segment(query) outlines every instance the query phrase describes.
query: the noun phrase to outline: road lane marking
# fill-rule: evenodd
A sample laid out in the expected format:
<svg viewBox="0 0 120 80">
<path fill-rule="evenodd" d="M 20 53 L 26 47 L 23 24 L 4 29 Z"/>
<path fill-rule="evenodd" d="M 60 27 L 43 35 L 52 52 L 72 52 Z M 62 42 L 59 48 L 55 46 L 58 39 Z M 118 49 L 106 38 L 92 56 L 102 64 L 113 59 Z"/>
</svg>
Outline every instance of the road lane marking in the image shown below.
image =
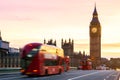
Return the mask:
<svg viewBox="0 0 120 80">
<path fill-rule="evenodd" d="M 80 76 L 74 77 L 67 80 L 73 80 L 83 77 L 91 75 L 102 72 L 104 71 L 99 71 L 97 72 L 92 72 L 94 73 L 87 74 Z"/>
<path fill-rule="evenodd" d="M 108 78 L 114 74 L 114 72 L 113 72 L 106 77 L 107 78 Z"/>
<path fill-rule="evenodd" d="M 117 73 L 115 79 L 113 80 L 120 80 L 120 76 L 119 78 L 120 74 L 120 73 Z"/>
<path fill-rule="evenodd" d="M 117 77 L 117 73 L 116 75 L 115 72 L 113 72 L 107 76 L 106 79 L 106 80 L 111 77 L 114 76 L 112 77 Z M 113 80 L 118 80 L 116 78 Z"/>
</svg>

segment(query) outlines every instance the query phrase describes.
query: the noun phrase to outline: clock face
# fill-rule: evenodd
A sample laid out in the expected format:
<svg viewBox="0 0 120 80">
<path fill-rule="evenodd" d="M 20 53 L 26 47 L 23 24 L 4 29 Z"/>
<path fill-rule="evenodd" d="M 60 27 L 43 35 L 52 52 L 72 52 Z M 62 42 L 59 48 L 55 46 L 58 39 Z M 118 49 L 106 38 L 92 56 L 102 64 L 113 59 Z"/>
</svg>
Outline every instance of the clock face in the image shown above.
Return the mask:
<svg viewBox="0 0 120 80">
<path fill-rule="evenodd" d="M 93 27 L 92 30 L 93 33 L 96 33 L 97 32 L 97 28 Z"/>
</svg>

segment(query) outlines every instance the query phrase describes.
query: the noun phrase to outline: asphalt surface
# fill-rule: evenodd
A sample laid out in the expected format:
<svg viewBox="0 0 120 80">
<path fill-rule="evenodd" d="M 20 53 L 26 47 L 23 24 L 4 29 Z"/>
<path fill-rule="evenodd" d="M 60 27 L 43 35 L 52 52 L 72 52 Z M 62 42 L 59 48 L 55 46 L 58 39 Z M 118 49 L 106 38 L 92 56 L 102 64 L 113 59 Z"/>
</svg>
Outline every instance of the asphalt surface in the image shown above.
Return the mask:
<svg viewBox="0 0 120 80">
<path fill-rule="evenodd" d="M 0 73 L 0 80 L 119 80 L 119 78 L 118 78 L 120 73 L 119 71 L 111 70 L 71 70 L 67 72 L 63 72 L 63 73 L 59 75 L 55 75 L 43 76 L 33 77 L 29 77 L 25 75 L 21 75 L 20 72 L 5 73 Z"/>
</svg>

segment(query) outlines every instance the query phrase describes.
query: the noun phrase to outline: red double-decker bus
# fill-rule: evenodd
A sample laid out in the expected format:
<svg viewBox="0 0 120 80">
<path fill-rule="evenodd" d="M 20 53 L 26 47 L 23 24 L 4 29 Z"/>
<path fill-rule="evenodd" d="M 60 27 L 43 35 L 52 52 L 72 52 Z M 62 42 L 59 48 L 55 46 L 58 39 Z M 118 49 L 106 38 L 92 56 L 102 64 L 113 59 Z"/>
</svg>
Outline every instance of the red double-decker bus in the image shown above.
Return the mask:
<svg viewBox="0 0 120 80">
<path fill-rule="evenodd" d="M 92 62 L 88 60 L 82 60 L 84 61 L 80 61 L 78 68 L 78 69 L 83 70 L 91 70 L 92 68 Z"/>
<path fill-rule="evenodd" d="M 70 60 L 68 56 L 65 57 L 64 54 L 63 49 L 56 47 L 57 46 L 48 45 L 40 43 L 30 43 L 26 45 L 22 48 L 21 53 L 21 73 L 29 76 L 38 75 L 44 75 L 55 74 L 59 74 L 65 71 L 68 71 L 69 69 L 69 62 Z"/>
</svg>

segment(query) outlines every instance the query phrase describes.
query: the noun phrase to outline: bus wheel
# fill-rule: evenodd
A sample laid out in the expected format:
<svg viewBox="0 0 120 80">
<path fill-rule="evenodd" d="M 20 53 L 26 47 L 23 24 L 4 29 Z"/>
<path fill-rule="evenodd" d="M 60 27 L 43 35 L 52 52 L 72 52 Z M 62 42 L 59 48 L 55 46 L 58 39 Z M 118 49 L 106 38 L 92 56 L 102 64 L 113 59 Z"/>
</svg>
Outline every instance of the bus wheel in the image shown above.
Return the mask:
<svg viewBox="0 0 120 80">
<path fill-rule="evenodd" d="M 61 74 L 62 70 L 60 69 L 59 68 L 59 73 L 57 74 Z"/>
<path fill-rule="evenodd" d="M 46 68 L 45 73 L 45 75 L 48 75 L 48 70 Z"/>
</svg>

